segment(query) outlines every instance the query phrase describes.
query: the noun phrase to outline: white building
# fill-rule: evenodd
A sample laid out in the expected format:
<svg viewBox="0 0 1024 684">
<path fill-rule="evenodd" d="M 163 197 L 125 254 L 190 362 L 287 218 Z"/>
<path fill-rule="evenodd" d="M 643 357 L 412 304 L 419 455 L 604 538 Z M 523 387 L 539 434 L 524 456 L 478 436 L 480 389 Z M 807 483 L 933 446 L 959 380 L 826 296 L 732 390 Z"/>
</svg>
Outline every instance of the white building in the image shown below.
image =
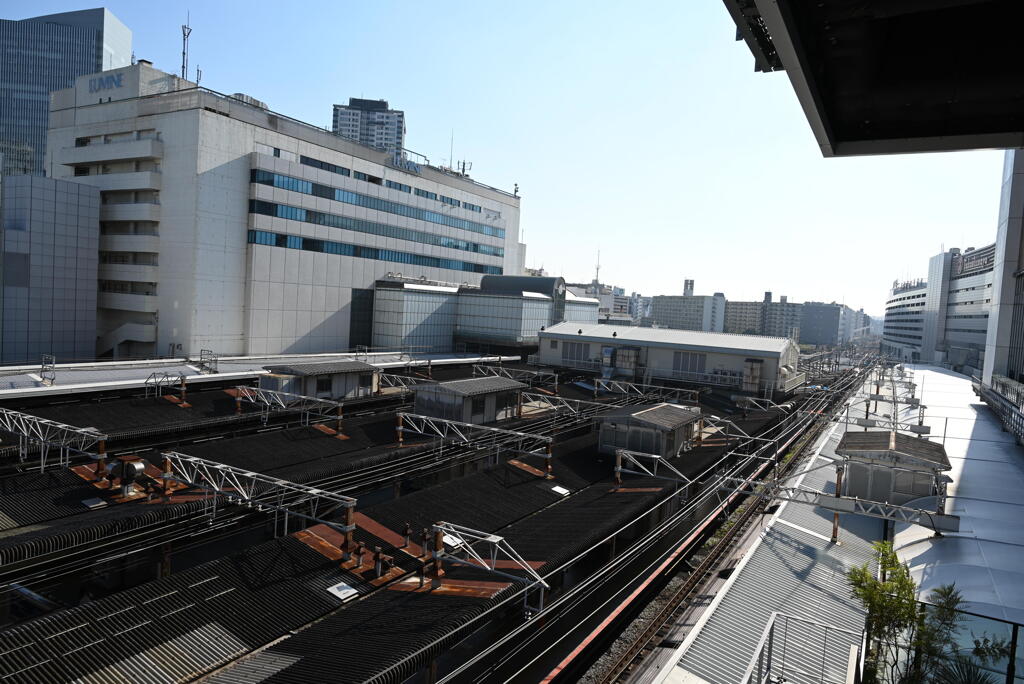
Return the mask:
<svg viewBox="0 0 1024 684">
<path fill-rule="evenodd" d="M 668 379 L 704 385 L 713 385 L 751 392 L 789 392 L 803 382 L 803 374 L 796 371 L 800 352 L 791 338 L 739 335 L 666 329 L 591 325 L 566 322 L 551 327 L 539 333 L 540 344 L 536 359 L 539 364 L 596 371 L 607 377 L 623 377 L 646 382 L 652 379 Z"/>
<path fill-rule="evenodd" d="M 215 93 L 141 62 L 136 65 L 79 78 L 74 88 L 52 93 L 46 171 L 51 177 L 72 179 L 98 187 L 102 196 L 97 353 L 134 356 L 198 354 L 204 348 L 223 355 L 337 351 L 372 343 L 373 283 L 390 272 L 437 281 L 476 284 L 484 274 L 518 274 L 522 271 L 525 248 L 519 241 L 519 197 L 346 139 L 241 99 Z"/>
<path fill-rule="evenodd" d="M 390 109 L 387 101 L 350 98 L 348 105 L 334 105 L 332 126 L 335 134 L 376 148 L 399 153 L 403 150 L 406 130 L 404 111 Z"/>
<path fill-rule="evenodd" d="M 710 332 L 723 332 L 725 323 L 726 300 L 723 293 L 716 293 L 712 295 L 681 295 L 655 296 L 651 298 L 651 311 L 650 315 L 659 326 L 684 330 L 696 330 Z"/>
<path fill-rule="evenodd" d="M 980 373 L 984 366 L 986 342 L 993 297 L 993 271 L 996 249 L 994 244 L 978 249 L 969 248 L 963 251 L 954 248 L 934 256 L 929 261 L 928 278 L 904 283 L 895 282 L 886 305 L 881 352 L 901 360 L 948 364 L 956 370 L 967 373 Z"/>
</svg>

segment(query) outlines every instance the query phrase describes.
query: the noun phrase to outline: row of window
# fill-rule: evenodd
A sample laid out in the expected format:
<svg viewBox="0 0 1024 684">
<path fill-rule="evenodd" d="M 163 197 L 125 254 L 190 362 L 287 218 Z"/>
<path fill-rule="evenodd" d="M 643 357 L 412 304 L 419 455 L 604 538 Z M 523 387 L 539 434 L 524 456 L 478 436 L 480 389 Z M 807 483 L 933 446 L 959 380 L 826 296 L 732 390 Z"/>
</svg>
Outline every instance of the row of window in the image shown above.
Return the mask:
<svg viewBox="0 0 1024 684">
<path fill-rule="evenodd" d="M 350 191 L 332 187 L 260 169 L 252 169 L 250 182 L 271 186 L 333 200 L 380 211 L 500 238 L 506 237 L 504 229 L 471 221 L 464 219 Z"/>
<path fill-rule="evenodd" d="M 300 156 L 300 163 L 344 176 L 352 176 L 360 180 L 378 185 L 382 185 L 382 179 L 359 171 L 353 172 L 347 168 L 305 156 Z M 455 207 L 461 207 L 479 213 L 483 212 L 481 206 L 461 201 L 431 192 L 424 191 L 417 188 L 415 192 L 416 195 L 445 203 Z M 411 186 L 387 180 L 384 184 L 388 187 L 408 193 L 412 191 Z"/>
<path fill-rule="evenodd" d="M 420 231 L 321 212 L 258 200 L 250 200 L 249 212 L 253 213 L 337 228 L 351 230 L 357 232 L 387 237 L 499 257 L 503 256 L 504 252 L 503 248 Z"/>
<path fill-rule="evenodd" d="M 384 261 L 475 273 L 500 275 L 503 271 L 500 267 L 478 264 L 451 259 L 434 257 L 403 252 L 336 242 L 291 235 L 279 234 L 266 231 L 248 230 L 248 243 L 278 247 Z"/>
<path fill-rule="evenodd" d="M 386 187 L 408 193 L 412 192 L 411 186 L 393 181 L 387 179 L 385 182 Z"/>
</svg>

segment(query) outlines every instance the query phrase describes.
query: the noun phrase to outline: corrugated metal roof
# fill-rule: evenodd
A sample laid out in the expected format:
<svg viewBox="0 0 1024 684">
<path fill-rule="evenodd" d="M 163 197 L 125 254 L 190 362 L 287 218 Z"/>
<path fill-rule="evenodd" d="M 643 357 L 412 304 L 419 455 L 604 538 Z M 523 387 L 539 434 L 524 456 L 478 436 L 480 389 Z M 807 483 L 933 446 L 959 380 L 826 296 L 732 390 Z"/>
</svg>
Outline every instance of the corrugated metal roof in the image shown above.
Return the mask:
<svg viewBox="0 0 1024 684">
<path fill-rule="evenodd" d="M 525 384 L 505 377 L 487 376 L 429 384 L 418 385 L 413 387 L 413 391 L 441 391 L 463 396 L 471 396 L 527 388 Z"/>
<path fill-rule="evenodd" d="M 360 361 L 350 360 L 328 362 L 264 366 L 263 368 L 272 373 L 305 377 L 306 376 L 326 375 L 348 373 L 359 373 L 377 371 L 377 367 Z"/>
<path fill-rule="evenodd" d="M 602 342 L 613 341 L 620 344 L 634 343 L 694 350 L 711 350 L 729 353 L 742 353 L 780 355 L 795 344 L 787 338 L 656 328 L 647 328 L 600 324 L 585 324 L 577 322 L 563 322 L 552 326 L 539 333 L 540 338 L 552 338 Z"/>
<path fill-rule="evenodd" d="M 887 452 L 897 457 L 904 457 L 939 465 L 948 471 L 950 464 L 945 449 L 941 444 L 922 438 L 912 437 L 898 432 L 860 431 L 849 431 L 844 434 L 836 452 L 841 455 L 869 454 L 873 452 Z"/>
<path fill-rule="evenodd" d="M 597 418 L 603 421 L 616 418 L 629 417 L 636 421 L 649 424 L 653 426 L 673 430 L 700 419 L 700 410 L 695 407 L 689 407 L 666 403 L 659 404 L 624 407 L 601 413 Z"/>
<path fill-rule="evenodd" d="M 882 521 L 847 514 L 841 518 L 840 545 L 830 543 L 832 511 L 801 504 L 784 504 L 753 550 L 748 553 L 718 597 L 677 650 L 670 663 L 660 671 L 657 681 L 680 681 L 683 673 L 691 673 L 716 684 L 739 684 L 773 611 L 824 623 L 860 634 L 864 626 L 864 612 L 850 592 L 845 573 L 852 567 L 875 561 L 871 543 L 882 538 Z M 787 681 L 796 684 L 819 683 L 819 665 L 825 662 L 825 681 L 844 681 L 850 645 L 860 645 L 860 637 L 833 630 L 828 632 L 827 644 L 823 628 L 808 628 L 791 621 L 792 631 L 785 635 L 786 662 L 804 669 L 804 674 L 786 669 Z M 804 474 L 802 484 L 812 489 L 834 491 L 834 469 L 824 468 Z M 810 465 L 823 465 L 823 461 L 815 458 Z M 830 453 L 834 438 L 823 451 Z"/>
</svg>

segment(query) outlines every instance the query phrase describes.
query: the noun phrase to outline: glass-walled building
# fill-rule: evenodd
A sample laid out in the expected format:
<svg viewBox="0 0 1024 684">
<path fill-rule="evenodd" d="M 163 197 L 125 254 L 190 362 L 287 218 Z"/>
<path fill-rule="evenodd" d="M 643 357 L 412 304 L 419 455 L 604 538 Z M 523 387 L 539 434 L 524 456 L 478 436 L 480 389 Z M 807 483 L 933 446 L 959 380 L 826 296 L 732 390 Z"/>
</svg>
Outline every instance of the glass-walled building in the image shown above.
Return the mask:
<svg viewBox="0 0 1024 684">
<path fill-rule="evenodd" d="M 380 281 L 375 292 L 374 303 L 373 346 L 378 348 L 403 349 L 419 352 L 444 352 L 451 351 L 457 311 L 458 288 L 436 285 Z"/>
<path fill-rule="evenodd" d="M 0 154 L 3 158 L 2 172 L 6 174 L 42 174 L 48 123 L 50 91 L 71 87 L 78 76 L 130 65 L 132 50 L 132 34 L 111 12 L 101 8 L 15 20 L 0 20 Z"/>
</svg>

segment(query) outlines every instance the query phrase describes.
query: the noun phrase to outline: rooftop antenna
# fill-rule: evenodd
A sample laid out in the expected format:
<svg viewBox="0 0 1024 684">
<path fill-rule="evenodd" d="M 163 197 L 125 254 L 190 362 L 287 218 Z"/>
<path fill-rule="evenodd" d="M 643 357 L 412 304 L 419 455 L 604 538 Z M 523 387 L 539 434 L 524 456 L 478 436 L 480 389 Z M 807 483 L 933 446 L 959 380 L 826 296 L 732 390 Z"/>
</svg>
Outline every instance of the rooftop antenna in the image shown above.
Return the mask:
<svg viewBox="0 0 1024 684">
<path fill-rule="evenodd" d="M 455 164 L 453 153 L 454 143 L 454 128 L 451 132 L 450 145 L 450 149 L 449 164 L 453 171 L 454 170 Z"/>
<path fill-rule="evenodd" d="M 137 63 L 136 55 L 133 49 L 131 56 L 131 64 L 134 65 Z"/>
<path fill-rule="evenodd" d="M 188 51 L 188 42 L 190 34 L 192 30 L 189 25 L 190 17 L 189 13 L 187 13 L 186 25 L 182 25 L 182 29 L 183 49 L 182 54 L 181 79 L 187 79 Z"/>
<path fill-rule="evenodd" d="M 600 283 L 599 275 L 600 269 L 600 250 L 598 250 L 597 255 L 597 261 L 595 271 L 595 276 L 594 283 L 596 284 Z"/>
<path fill-rule="evenodd" d="M 196 66 L 196 85 L 198 86 L 201 80 L 202 73 L 200 68 L 198 64 Z"/>
</svg>

